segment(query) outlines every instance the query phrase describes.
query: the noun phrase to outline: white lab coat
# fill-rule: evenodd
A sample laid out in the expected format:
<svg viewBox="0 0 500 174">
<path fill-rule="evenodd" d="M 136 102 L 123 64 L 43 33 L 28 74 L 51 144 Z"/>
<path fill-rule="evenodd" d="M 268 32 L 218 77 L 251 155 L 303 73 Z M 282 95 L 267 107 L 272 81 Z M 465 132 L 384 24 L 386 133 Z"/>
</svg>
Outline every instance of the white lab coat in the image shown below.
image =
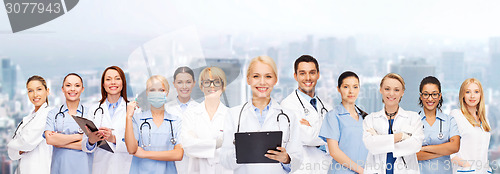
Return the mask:
<svg viewBox="0 0 500 174">
<path fill-rule="evenodd" d="M 491 132 L 486 132 L 480 127 L 474 127 L 465 117 L 459 109 L 455 109 L 451 111 L 450 116 L 454 117 L 457 123 L 461 137 L 460 144 L 460 148 L 458 152 L 449 156 L 452 158 L 457 156 L 470 163 L 472 167 L 460 167 L 457 165 L 453 165 L 453 173 L 464 173 L 462 171 L 468 171 L 465 173 L 484 174 L 492 171 L 488 163 L 488 149 L 490 141 Z M 488 118 L 487 121 L 489 123 Z"/>
<path fill-rule="evenodd" d="M 22 123 L 18 128 L 16 132 L 16 136 L 7 144 L 9 158 L 12 160 L 19 160 L 18 168 L 16 169 L 16 173 L 26 174 L 33 173 L 42 174 L 46 174 L 50 173 L 51 162 L 52 152 L 52 146 L 48 145 L 42 135 L 45 129 L 46 121 L 48 112 L 53 109 L 51 107 L 47 107 L 47 103 L 44 103 L 37 112 L 33 112 L 27 116 L 24 117 Z M 19 155 L 19 151 L 24 151 L 23 155 Z"/>
<path fill-rule="evenodd" d="M 221 102 L 218 107 L 212 119 L 210 119 L 205 107 L 205 102 L 203 102 L 191 109 L 184 112 L 182 129 L 181 134 L 182 144 L 185 154 L 189 157 L 188 166 L 188 174 L 197 174 L 201 173 L 208 174 L 231 174 L 234 172 L 223 167 L 220 163 L 220 148 L 216 149 L 216 140 L 218 139 L 223 140 L 224 122 L 229 113 L 229 108 L 227 107 Z"/>
<path fill-rule="evenodd" d="M 394 174 L 409 173 L 419 173 L 419 168 L 416 153 L 420 151 L 424 137 L 423 129 L 423 125 L 420 118 L 421 118 L 416 112 L 403 110 L 400 106 L 397 114 L 394 119 L 393 126 L 393 134 L 388 134 L 389 124 L 383 108 L 381 111 L 369 114 L 365 119 L 363 123 L 363 141 L 369 152 L 367 158 L 364 173 L 366 174 L 371 173 L 386 174 L 386 161 L 388 152 L 392 152 L 394 157 L 397 158 L 394 164 Z M 411 137 L 398 143 L 394 143 L 394 134 L 395 134 L 400 132 L 411 133 Z M 372 128 L 376 131 L 376 135 L 372 135 L 368 130 Z"/>
<path fill-rule="evenodd" d="M 283 144 L 291 159 L 291 163 L 290 164 L 292 172 L 299 168 L 302 160 L 303 152 L 299 138 L 299 128 L 297 128 L 299 123 L 296 117 L 296 113 L 283 108 L 283 112 L 290 118 L 290 133 L 288 130 L 288 123 L 284 116 L 280 116 L 279 123 L 277 121 L 277 115 L 281 112 L 282 108 L 274 99 L 271 99 L 271 105 L 262 126 L 259 123 L 258 118 L 255 112 L 252 108 L 252 103 L 250 99 L 241 113 L 240 132 L 276 131 L 283 131 L 282 146 Z M 221 153 L 221 162 L 223 166 L 234 171 L 235 174 L 254 174 L 273 173 L 271 174 L 287 173 L 283 168 L 281 163 L 269 163 L 247 164 L 236 164 L 236 151 L 233 143 L 234 135 L 237 131 L 239 115 L 243 105 L 239 105 L 230 109 L 230 114 L 225 121 L 224 132 L 224 138 Z M 289 142 L 285 144 L 285 141 L 290 137 Z"/>
<path fill-rule="evenodd" d="M 104 101 L 101 105 L 104 113 L 103 115 L 100 108 L 96 113 L 97 108 L 99 107 L 99 103 L 95 104 L 90 108 L 89 117 L 93 119 L 94 124 L 98 127 L 105 127 L 115 129 L 111 132 L 115 135 L 116 140 L 116 144 L 109 142 L 108 143 L 114 152 L 114 154 L 98 147 L 96 147 L 91 151 L 86 148 L 86 144 L 88 137 L 84 136 L 82 143 L 82 147 L 83 151 L 88 152 L 92 152 L 94 153 L 92 174 L 118 174 L 129 173 L 132 157 L 128 152 L 124 141 L 123 141 L 125 132 L 126 112 L 126 103 L 124 99 L 120 98 L 120 103 L 116 109 L 113 117 L 111 120 L 109 113 L 108 107 Z M 95 117 L 93 116 L 95 111 Z"/>
<path fill-rule="evenodd" d="M 309 113 L 310 114 L 306 115 L 302 106 L 297 96 L 296 91 L 294 91 L 281 102 L 282 107 L 300 114 L 297 117 L 298 120 L 305 119 L 309 122 L 311 126 L 299 124 L 300 132 L 300 137 L 304 151 L 302 165 L 299 170 L 293 173 L 297 174 L 302 173 L 317 173 L 326 174 L 332 162 L 332 157 L 328 154 L 324 152 L 317 148 L 317 146 L 327 145 L 327 143 L 318 136 L 321 128 L 324 117 L 326 114 L 326 110 L 321 116 L 321 108 L 325 107 L 326 109 L 331 110 L 331 108 L 324 106 L 318 100 L 317 105 L 318 110 L 316 111 L 309 101 L 304 98 L 301 94 L 298 94 L 305 108 L 309 109 Z"/>
<path fill-rule="evenodd" d="M 183 110 L 182 110 L 179 103 L 177 97 L 175 100 L 171 101 L 166 104 L 166 109 L 170 114 L 175 115 L 181 117 L 181 120 L 185 111 L 190 110 L 194 108 L 200 104 L 191 98 L 188 103 L 188 105 L 184 112 Z M 184 152 L 183 159 L 180 161 L 175 161 L 176 168 L 178 173 L 181 174 L 188 174 L 189 157 Z M 185 145 L 183 144 L 182 144 L 183 146 Z"/>
<path fill-rule="evenodd" d="M 183 116 L 184 112 L 188 110 L 190 110 L 194 108 L 200 104 L 195 101 L 196 100 L 191 99 L 189 100 L 188 105 L 185 111 L 184 110 L 183 112 L 178 102 L 178 101 L 177 97 L 176 99 L 167 103 L 165 107 L 168 112 L 173 115 L 175 115 L 181 117 Z"/>
</svg>

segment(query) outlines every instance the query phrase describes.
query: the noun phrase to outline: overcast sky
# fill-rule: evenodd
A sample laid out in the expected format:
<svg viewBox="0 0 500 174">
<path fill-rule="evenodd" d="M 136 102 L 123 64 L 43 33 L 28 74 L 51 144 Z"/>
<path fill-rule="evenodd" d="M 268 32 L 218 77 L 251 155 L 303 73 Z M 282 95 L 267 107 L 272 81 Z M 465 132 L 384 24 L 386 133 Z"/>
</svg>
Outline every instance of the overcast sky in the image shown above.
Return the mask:
<svg viewBox="0 0 500 174">
<path fill-rule="evenodd" d="M 306 35 L 346 37 L 360 35 L 373 35 L 394 42 L 408 42 L 409 38 L 429 37 L 447 38 L 457 40 L 474 40 L 486 43 L 489 36 L 500 36 L 500 24 L 497 20 L 500 15 L 500 1 L 445 1 L 427 0 L 421 1 L 381 0 L 356 0 L 352 1 L 338 0 L 313 1 L 293 0 L 280 1 L 268 0 L 193 0 L 150 0 L 146 1 L 116 0 L 82 0 L 74 9 L 59 18 L 37 27 L 13 34 L 4 8 L 0 8 L 0 57 L 9 57 L 19 64 L 27 76 L 34 73 L 52 75 L 60 71 L 65 72 L 96 68 L 101 68 L 114 64 L 125 64 L 130 54 L 141 45 L 159 36 L 187 27 L 195 27 L 200 38 L 221 35 L 249 35 L 253 37 L 266 39 L 270 42 L 277 40 L 287 41 L 302 38 Z M 36 58 L 41 61 L 31 61 Z"/>
</svg>

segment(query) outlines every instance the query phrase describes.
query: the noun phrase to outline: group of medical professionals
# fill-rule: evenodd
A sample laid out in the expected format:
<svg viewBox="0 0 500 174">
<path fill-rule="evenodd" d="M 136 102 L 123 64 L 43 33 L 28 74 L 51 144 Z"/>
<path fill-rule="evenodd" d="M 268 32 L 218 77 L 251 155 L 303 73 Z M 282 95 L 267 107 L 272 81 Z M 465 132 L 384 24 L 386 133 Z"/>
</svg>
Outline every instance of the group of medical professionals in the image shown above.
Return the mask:
<svg viewBox="0 0 500 174">
<path fill-rule="evenodd" d="M 246 81 L 252 91 L 248 100 L 239 106 L 228 108 L 220 99 L 228 84 L 225 72 L 216 66 L 204 68 L 197 77 L 189 67 L 179 67 L 173 74 L 173 85 L 177 92 L 176 100 L 167 102 L 170 86 L 166 78 L 160 75 L 152 75 L 146 82 L 147 107 L 139 107 L 138 99 L 127 99 L 127 83 L 123 70 L 116 66 L 106 67 L 101 78 L 101 99 L 91 106 L 84 106 L 79 98 L 84 91 L 84 80 L 77 73 L 70 73 L 65 76 L 61 86 L 65 99 L 62 105 L 51 106 L 48 99 L 50 91 L 44 78 L 35 75 L 28 79 L 26 85 L 28 97 L 35 109 L 19 123 L 8 146 L 9 158 L 20 161 L 15 173 L 89 174 L 158 173 L 216 174 L 305 173 L 375 173 L 379 174 L 406 173 L 492 173 L 488 159 L 488 150 L 491 129 L 485 111 L 484 91 L 480 82 L 474 78 L 467 79 L 462 83 L 459 93 L 459 108 L 448 114 L 441 112 L 443 100 L 440 81 L 434 76 L 425 77 L 420 84 L 419 111 L 408 111 L 399 106 L 405 91 L 405 81 L 400 75 L 393 73 L 386 74 L 379 83 L 383 104 L 381 110 L 369 114 L 356 105 L 361 86 L 358 74 L 347 70 L 339 76 L 336 91 L 340 93 L 341 102 L 333 107 L 322 101 L 315 88 L 320 77 L 319 64 L 313 56 L 304 55 L 295 60 L 293 75 L 299 86 L 281 101 L 271 97 L 271 93 L 278 80 L 278 70 L 274 60 L 266 55 L 253 58 L 246 69 Z M 276 163 L 237 163 L 235 145 L 235 132 L 282 131 L 282 146 L 269 150 L 263 155 Z M 73 117 L 82 117 L 92 121 L 99 130 L 91 132 L 89 127 L 81 128 Z M 199 104 L 190 97 L 194 87 L 200 87 L 205 99 Z M 100 148 L 103 143 L 108 143 L 113 152 Z"/>
</svg>

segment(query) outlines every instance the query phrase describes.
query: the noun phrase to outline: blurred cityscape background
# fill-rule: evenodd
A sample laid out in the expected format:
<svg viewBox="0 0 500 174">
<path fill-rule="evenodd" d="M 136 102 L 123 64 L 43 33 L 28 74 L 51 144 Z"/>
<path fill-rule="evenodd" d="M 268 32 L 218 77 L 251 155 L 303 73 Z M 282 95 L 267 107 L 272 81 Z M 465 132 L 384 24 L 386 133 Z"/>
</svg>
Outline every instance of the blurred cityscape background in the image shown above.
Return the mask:
<svg viewBox="0 0 500 174">
<path fill-rule="evenodd" d="M 116 0 L 103 2 L 99 2 L 102 6 L 94 8 L 93 1 L 81 1 L 73 11 L 52 22 L 27 31 L 12 34 L 2 8 L 0 12 L 0 149 L 1 173 L 13 173 L 16 163 L 8 159 L 6 146 L 20 120 L 34 109 L 26 94 L 26 80 L 33 75 L 41 75 L 46 78 L 50 89 L 49 99 L 52 106 L 60 105 L 65 100 L 61 91 L 62 79 L 68 72 L 77 72 L 84 78 L 85 91 L 80 99 L 84 105 L 90 105 L 100 100 L 100 78 L 105 67 L 116 65 L 122 67 L 126 72 L 129 97 L 140 98 L 149 75 L 156 74 L 164 75 L 172 83 L 173 73 L 178 66 L 189 66 L 195 70 L 195 76 L 206 66 L 219 66 L 225 71 L 230 83 L 221 100 L 229 107 L 237 106 L 248 100 L 251 94 L 246 81 L 246 68 L 250 59 L 260 55 L 268 55 L 276 61 L 279 72 L 279 81 L 272 94 L 274 98 L 280 101 L 296 89 L 297 83 L 293 77 L 293 61 L 301 55 L 308 54 L 319 60 L 321 77 L 315 91 L 325 104 L 332 106 L 340 104 L 340 96 L 336 89 L 338 75 L 347 70 L 356 72 L 360 77 L 362 87 L 356 104 L 369 113 L 383 109 L 379 90 L 380 79 L 389 72 L 401 73 L 406 83 L 406 90 L 401 105 L 405 110 L 419 111 L 418 100 L 418 85 L 425 76 L 436 76 L 441 81 L 444 99 L 443 112 L 447 114 L 458 106 L 458 93 L 461 83 L 467 78 L 475 77 L 483 83 L 488 118 L 492 127 L 489 158 L 495 172 L 499 171 L 497 162 L 500 158 L 500 78 L 500 26 L 494 22 L 498 13 L 499 3 L 492 1 L 476 4 L 451 1 L 426 1 L 420 4 L 387 1 L 387 6 L 378 2 L 360 1 L 371 8 L 361 7 L 354 2 L 315 2 L 311 4 L 297 1 L 283 3 L 259 1 L 253 3 L 234 1 L 218 1 L 214 2 L 194 1 L 184 2 L 180 1 L 147 3 L 132 2 L 124 4 Z M 196 85 L 192 97 L 201 102 L 204 96 Z M 168 101 L 176 99 L 175 88 L 171 84 Z M 141 14 L 126 13 L 132 7 Z"/>
</svg>

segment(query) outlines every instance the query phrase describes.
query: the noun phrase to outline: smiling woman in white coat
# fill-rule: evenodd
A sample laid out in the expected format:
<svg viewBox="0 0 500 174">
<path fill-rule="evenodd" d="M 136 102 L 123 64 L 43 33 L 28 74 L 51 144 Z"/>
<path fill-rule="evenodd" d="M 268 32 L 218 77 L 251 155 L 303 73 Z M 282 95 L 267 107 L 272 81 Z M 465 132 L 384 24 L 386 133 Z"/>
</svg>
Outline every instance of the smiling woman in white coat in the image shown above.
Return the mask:
<svg viewBox="0 0 500 174">
<path fill-rule="evenodd" d="M 105 69 L 101 78 L 101 100 L 91 108 L 90 113 L 96 126 L 103 130 L 103 133 L 108 134 L 106 140 L 115 153 L 112 153 L 103 149 L 90 146 L 89 139 L 85 136 L 82 146 L 83 151 L 94 152 L 94 157 L 92 173 L 95 174 L 119 174 L 129 172 L 132 156 L 128 152 L 124 141 L 126 114 L 127 97 L 126 80 L 125 75 L 122 69 L 116 66 L 112 66 Z"/>
<path fill-rule="evenodd" d="M 460 109 L 452 110 L 450 115 L 454 117 L 457 123 L 461 138 L 459 151 L 451 156 L 453 164 L 454 173 L 478 173 L 483 174 L 492 172 L 488 160 L 488 149 L 490 141 L 490 133 L 491 129 L 486 114 L 484 96 L 484 92 L 481 83 L 476 78 L 469 78 L 462 83 L 459 94 L 460 105 Z"/>
<path fill-rule="evenodd" d="M 176 90 L 177 94 L 176 100 L 171 101 L 167 103 L 166 107 L 169 112 L 175 115 L 182 116 L 186 110 L 192 109 L 192 108 L 196 107 L 199 103 L 192 99 L 191 96 L 192 91 L 196 83 L 193 70 L 188 67 L 178 67 L 174 73 L 173 79 L 174 77 L 173 85 Z"/>
<path fill-rule="evenodd" d="M 49 90 L 47 87 L 46 81 L 41 77 L 36 75 L 29 78 L 26 85 L 27 89 L 27 93 L 30 101 L 34 106 L 35 108 L 28 116 L 24 117 L 17 127 L 14 133 L 13 138 L 7 145 L 9 158 L 12 160 L 19 160 L 17 170 L 16 168 L 16 173 L 27 174 L 33 173 L 42 174 L 46 174 L 50 173 L 52 150 L 52 146 L 47 145 L 45 139 L 41 136 L 44 131 L 47 117 L 47 113 L 53 108 L 48 107 L 48 100 Z"/>
<path fill-rule="evenodd" d="M 221 164 L 227 168 L 234 170 L 234 173 L 241 174 L 251 173 L 249 174 L 270 173 L 276 174 L 292 172 L 300 168 L 302 157 L 302 145 L 299 139 L 299 130 L 298 126 L 299 122 L 296 117 L 297 114 L 283 108 L 280 105 L 276 100 L 271 98 L 271 92 L 278 79 L 277 69 L 273 59 L 267 56 L 259 56 L 250 61 L 247 71 L 247 83 L 251 89 L 252 96 L 248 102 L 242 105 L 234 107 L 230 109 L 230 114 L 225 122 L 224 131 L 224 137 L 221 155 Z M 233 143 L 236 132 L 259 132 L 261 131 L 282 131 L 282 147 L 277 147 L 277 149 L 267 151 L 266 157 L 280 163 L 264 163 L 242 164 L 237 164 L 235 146 Z"/>
<path fill-rule="evenodd" d="M 166 108 L 171 114 L 179 116 L 183 116 L 184 112 L 192 109 L 199 105 L 196 101 L 191 98 L 191 94 L 193 89 L 196 84 L 193 70 L 188 67 L 184 66 L 176 69 L 173 76 L 174 79 L 173 84 L 174 88 L 176 89 L 177 95 L 176 99 L 171 101 L 166 104 Z M 178 174 L 188 174 L 188 164 L 189 158 L 184 153 L 183 160 L 174 162 L 176 166 Z"/>
<path fill-rule="evenodd" d="M 368 154 L 365 167 L 363 173 L 376 173 L 380 174 L 405 173 L 419 173 L 419 168 L 416 153 L 420 151 L 424 137 L 423 126 L 419 115 L 415 112 L 403 110 L 399 105 L 405 89 L 403 78 L 399 75 L 394 73 L 389 73 L 381 80 L 380 91 L 384 105 L 384 108 L 380 111 L 369 114 L 363 122 L 363 142 L 368 150 Z"/>
<path fill-rule="evenodd" d="M 233 174 L 232 170 L 225 169 L 220 163 L 220 152 L 223 140 L 224 122 L 228 114 L 229 109 L 220 100 L 221 94 L 226 88 L 227 83 L 226 76 L 223 70 L 217 67 L 208 67 L 201 71 L 199 78 L 199 85 L 201 90 L 205 96 L 205 100 L 195 107 L 186 111 L 183 117 L 183 124 L 181 134 L 182 143 L 185 154 L 189 157 L 187 174 L 197 174 L 201 173 L 208 174 Z"/>
</svg>

